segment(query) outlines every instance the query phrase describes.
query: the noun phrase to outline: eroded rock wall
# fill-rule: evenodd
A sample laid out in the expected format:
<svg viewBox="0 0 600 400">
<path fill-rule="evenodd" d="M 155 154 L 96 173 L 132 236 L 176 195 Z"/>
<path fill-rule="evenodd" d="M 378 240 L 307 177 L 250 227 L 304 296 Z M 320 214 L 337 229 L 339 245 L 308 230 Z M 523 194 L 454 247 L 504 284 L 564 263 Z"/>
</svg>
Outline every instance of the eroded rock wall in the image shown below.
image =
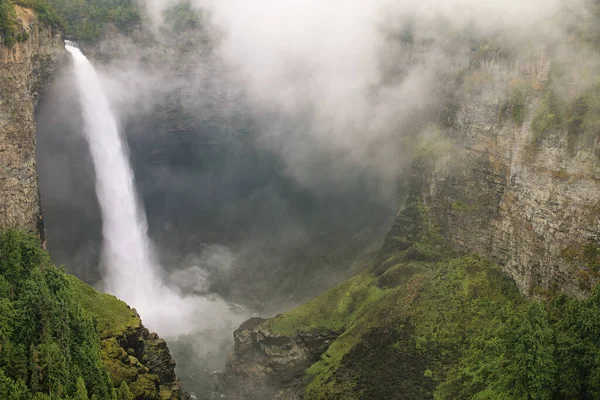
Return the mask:
<svg viewBox="0 0 600 400">
<path fill-rule="evenodd" d="M 34 118 L 34 112 L 39 91 L 48 78 L 54 74 L 64 59 L 65 54 L 62 33 L 38 22 L 32 11 L 16 5 L 18 17 L 22 20 L 22 29 L 28 32 L 29 38 L 25 41 L 16 43 L 10 48 L 0 44 L 0 229 L 9 228 L 17 228 L 32 231 L 43 231 L 35 158 L 35 142 L 36 128 Z"/>
<path fill-rule="evenodd" d="M 544 51 L 527 58 L 504 60 L 486 58 L 462 72 L 455 91 L 454 113 L 439 138 L 428 143 L 431 158 L 427 168 L 416 168 L 412 178 L 413 194 L 431 209 L 444 236 L 466 251 L 478 253 L 495 261 L 514 279 L 522 292 L 528 294 L 554 287 L 576 295 L 584 295 L 598 278 L 590 265 L 576 256 L 568 257 L 569 252 L 578 253 L 587 246 L 595 247 L 600 239 L 600 140 L 596 131 L 578 132 L 568 121 L 577 118 L 572 109 L 582 91 L 567 81 L 565 91 L 559 89 L 556 75 L 551 71 L 561 62 Z M 583 52 L 563 62 L 569 69 L 577 69 L 590 58 Z M 560 97 L 561 104 L 556 111 L 545 109 L 550 95 Z M 538 124 L 545 118 L 553 122 L 548 126 Z"/>
</svg>

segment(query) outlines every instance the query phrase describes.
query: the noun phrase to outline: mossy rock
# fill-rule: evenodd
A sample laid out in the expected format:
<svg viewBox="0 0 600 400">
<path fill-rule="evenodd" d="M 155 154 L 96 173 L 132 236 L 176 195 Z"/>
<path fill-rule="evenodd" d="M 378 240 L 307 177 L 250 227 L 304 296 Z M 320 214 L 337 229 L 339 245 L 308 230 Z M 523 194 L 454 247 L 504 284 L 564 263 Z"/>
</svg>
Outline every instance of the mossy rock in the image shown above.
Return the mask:
<svg viewBox="0 0 600 400">
<path fill-rule="evenodd" d="M 124 380 L 128 384 L 135 380 L 140 371 L 137 366 L 137 364 L 132 365 L 127 354 L 121 346 L 120 346 L 115 338 L 102 340 L 101 354 L 103 363 L 106 367 L 113 384 L 118 388 Z"/>
<path fill-rule="evenodd" d="M 390 268 L 408 261 L 420 261 L 433 262 L 438 261 L 451 254 L 450 249 L 433 222 L 428 209 L 419 202 L 413 202 L 406 205 L 400 212 L 395 222 L 387 236 L 381 249 L 376 258 L 373 269 L 376 276 L 381 276 Z"/>
<path fill-rule="evenodd" d="M 160 391 L 159 398 L 162 400 L 171 400 L 174 396 L 174 395 L 173 391 L 168 388 L 164 387 L 161 386 Z"/>
<path fill-rule="evenodd" d="M 158 381 L 158 376 L 155 374 L 143 374 L 138 376 L 137 380 L 131 383 L 130 384 L 130 389 L 137 399 L 152 400 L 160 400 L 160 395 Z"/>
</svg>

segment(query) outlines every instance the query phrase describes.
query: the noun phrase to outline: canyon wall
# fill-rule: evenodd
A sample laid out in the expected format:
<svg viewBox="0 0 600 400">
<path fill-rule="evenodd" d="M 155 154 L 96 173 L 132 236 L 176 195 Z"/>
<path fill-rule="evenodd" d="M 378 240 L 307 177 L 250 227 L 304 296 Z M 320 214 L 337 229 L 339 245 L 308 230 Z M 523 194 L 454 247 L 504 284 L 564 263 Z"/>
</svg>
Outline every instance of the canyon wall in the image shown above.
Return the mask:
<svg viewBox="0 0 600 400">
<path fill-rule="evenodd" d="M 28 9 L 16 6 L 17 15 L 22 22 L 22 30 L 28 33 L 28 40 L 17 42 L 10 48 L 0 44 L 0 229 L 17 228 L 32 231 L 39 231 L 43 236 L 43 221 L 41 212 L 36 169 L 36 130 L 34 115 L 38 94 L 44 84 L 58 69 L 65 56 L 62 33 L 38 22 L 34 13 Z"/>
<path fill-rule="evenodd" d="M 565 60 L 555 60 L 549 53 L 541 52 L 526 59 L 499 60 L 494 58 L 483 59 L 457 77 L 452 111 L 436 139 L 424 142 L 421 152 L 429 154 L 425 169 L 416 170 L 411 194 L 417 197 L 431 210 L 443 235 L 463 250 L 480 254 L 498 263 L 516 282 L 521 291 L 528 295 L 555 287 L 575 295 L 585 295 L 597 280 L 594 256 L 600 236 L 600 141 L 594 105 L 595 89 L 577 87 L 578 83 L 564 76 L 558 77 L 552 70 L 566 66 L 575 75 L 593 57 L 584 51 Z"/>
</svg>

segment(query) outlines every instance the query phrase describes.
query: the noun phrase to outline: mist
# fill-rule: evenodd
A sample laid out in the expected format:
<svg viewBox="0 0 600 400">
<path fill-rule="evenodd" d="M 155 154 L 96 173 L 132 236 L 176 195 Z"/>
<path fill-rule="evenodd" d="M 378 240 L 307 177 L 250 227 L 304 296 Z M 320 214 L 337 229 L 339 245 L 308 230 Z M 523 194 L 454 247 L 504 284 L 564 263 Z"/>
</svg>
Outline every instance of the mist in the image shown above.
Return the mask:
<svg viewBox="0 0 600 400">
<path fill-rule="evenodd" d="M 243 316 L 276 314 L 307 300 L 367 267 L 402 203 L 405 179 L 417 139 L 434 131 L 454 86 L 447 77 L 468 66 L 468 53 L 476 40 L 492 39 L 521 52 L 523 58 L 564 42 L 571 22 L 586 13 L 579 3 L 567 6 L 561 1 L 347 1 L 285 0 L 277 2 L 211 1 L 191 1 L 200 24 L 193 31 L 171 32 L 163 14 L 174 2 L 149 1 L 141 4 L 147 11 L 146 25 L 132 35 L 149 45 L 137 46 L 130 37 L 110 37 L 97 46 L 82 44 L 82 50 L 94 60 L 120 129 L 127 140 L 138 193 L 147 215 L 149 234 L 164 270 L 164 280 L 184 296 L 198 296 L 207 300 L 180 336 L 159 325 L 156 329 L 179 339 L 168 342 L 180 363 L 180 374 L 187 382 L 200 379 L 199 367 L 207 374 L 223 366 L 232 331 Z M 81 131 L 80 111 L 69 72 L 64 71 L 41 97 L 38 113 L 38 165 L 49 250 L 54 260 L 87 282 L 101 289 L 101 219 L 94 189 L 94 170 Z M 235 311 L 211 306 L 213 300 L 234 305 Z"/>
</svg>

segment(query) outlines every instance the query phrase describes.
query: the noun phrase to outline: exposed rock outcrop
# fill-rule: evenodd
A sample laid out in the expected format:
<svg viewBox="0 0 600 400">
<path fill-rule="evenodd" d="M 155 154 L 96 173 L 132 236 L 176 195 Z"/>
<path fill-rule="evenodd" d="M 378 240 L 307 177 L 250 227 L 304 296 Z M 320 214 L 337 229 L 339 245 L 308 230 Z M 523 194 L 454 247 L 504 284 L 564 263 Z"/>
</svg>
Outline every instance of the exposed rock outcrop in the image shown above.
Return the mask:
<svg viewBox="0 0 600 400">
<path fill-rule="evenodd" d="M 565 251 L 571 250 L 575 253 L 587 245 L 597 246 L 600 240 L 600 157 L 600 138 L 595 131 L 584 132 L 563 123 L 553 123 L 546 127 L 538 127 L 540 118 L 554 119 L 553 111 L 547 109 L 548 98 L 554 95 L 558 78 L 552 76 L 551 66 L 559 63 L 547 54 L 541 53 L 529 59 L 517 60 L 489 60 L 466 72 L 456 90 L 456 108 L 450 126 L 441 133 L 443 145 L 431 143 L 431 162 L 414 170 L 418 184 L 414 185 L 412 194 L 420 199 L 430 208 L 443 235 L 464 250 L 481 254 L 500 264 L 516 282 L 523 293 L 532 294 L 536 289 L 547 289 L 555 286 L 572 294 L 582 295 L 588 292 L 598 277 L 586 264 L 565 258 Z M 575 88 L 561 94 L 565 109 L 573 106 L 581 93 Z M 576 69 L 585 64 L 586 54 L 575 54 L 565 68 Z M 565 121 L 570 118 L 587 118 L 597 110 L 589 109 L 586 116 L 554 116 Z"/>
<path fill-rule="evenodd" d="M 265 320 L 261 318 L 252 318 L 241 325 L 234 333 L 235 349 L 228 361 L 226 372 L 218 377 L 218 384 L 217 391 L 226 393 L 229 398 L 260 399 L 272 398 L 291 399 L 301 398 L 300 393 L 302 388 L 299 384 L 306 368 L 318 360 L 327 349 L 330 343 L 338 337 L 339 333 L 333 330 L 327 331 L 297 332 L 292 336 L 271 333 L 263 324 Z"/>
<path fill-rule="evenodd" d="M 181 385 L 174 372 L 176 364 L 169 352 L 166 342 L 154 333 L 150 333 L 142 324 L 135 328 L 127 331 L 120 335 L 103 339 L 102 344 L 104 364 L 109 366 L 109 372 L 114 383 L 117 388 L 124 379 L 138 400 L 158 398 L 162 400 L 172 399 L 173 400 L 180 399 L 184 396 Z"/>
<path fill-rule="evenodd" d="M 35 155 L 35 129 L 34 112 L 39 92 L 43 85 L 57 70 L 65 56 L 62 33 L 37 21 L 36 16 L 31 10 L 16 6 L 18 16 L 22 23 L 22 29 L 28 33 L 28 40 L 16 43 L 10 48 L 0 44 L 0 229 L 16 228 L 43 233 L 43 228 L 38 189 Z"/>
</svg>

